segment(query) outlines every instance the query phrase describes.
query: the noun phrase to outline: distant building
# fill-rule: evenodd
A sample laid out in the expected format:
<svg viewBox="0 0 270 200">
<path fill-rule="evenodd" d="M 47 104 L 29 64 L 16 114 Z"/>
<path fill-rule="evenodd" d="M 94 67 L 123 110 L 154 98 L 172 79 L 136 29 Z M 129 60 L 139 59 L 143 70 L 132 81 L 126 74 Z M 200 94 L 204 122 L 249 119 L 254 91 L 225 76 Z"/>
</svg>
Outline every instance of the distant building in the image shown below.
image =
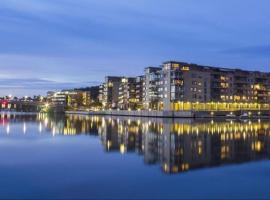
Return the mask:
<svg viewBox="0 0 270 200">
<path fill-rule="evenodd" d="M 89 91 L 90 95 L 90 102 L 92 103 L 99 102 L 99 86 L 94 86 L 90 87 Z"/>
<path fill-rule="evenodd" d="M 99 92 L 100 86 L 89 86 L 91 87 L 79 88 L 73 90 L 78 91 L 85 92 L 85 95 L 89 96 L 86 98 L 90 98 L 86 101 L 88 101 L 88 104 L 92 104 L 93 103 L 99 102 Z"/>
<path fill-rule="evenodd" d="M 66 94 L 67 100 L 67 105 L 69 109 L 74 110 L 78 110 L 76 109 L 82 110 L 89 109 L 90 103 L 90 95 L 89 91 L 71 90 L 69 92 L 68 90 Z"/>
<path fill-rule="evenodd" d="M 90 92 L 88 91 L 82 91 L 77 89 L 71 90 L 63 90 L 59 92 L 48 92 L 47 95 L 47 101 L 55 105 L 60 105 L 64 106 L 68 109 L 73 110 L 77 110 L 79 109 L 84 110 L 89 109 L 90 103 L 91 103 L 90 98 Z"/>
<path fill-rule="evenodd" d="M 53 104 L 66 106 L 67 104 L 67 97 L 68 91 L 54 92 L 50 91 L 48 92 L 47 93 L 47 98 L 48 102 L 52 103 Z"/>
<path fill-rule="evenodd" d="M 103 92 L 104 88 L 104 84 L 106 84 L 104 83 L 100 85 L 99 84 L 99 89 L 98 100 L 101 104 L 104 100 L 103 101 L 104 95 L 104 90 Z"/>
</svg>

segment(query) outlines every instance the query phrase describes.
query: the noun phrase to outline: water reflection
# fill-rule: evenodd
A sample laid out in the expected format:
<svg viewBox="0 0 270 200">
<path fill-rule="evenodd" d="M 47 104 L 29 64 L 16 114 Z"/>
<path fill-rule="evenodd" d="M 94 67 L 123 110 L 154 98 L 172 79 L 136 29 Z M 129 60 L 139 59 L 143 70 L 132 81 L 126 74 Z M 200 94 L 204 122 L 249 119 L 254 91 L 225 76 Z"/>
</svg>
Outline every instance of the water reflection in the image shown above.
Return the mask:
<svg viewBox="0 0 270 200">
<path fill-rule="evenodd" d="M 132 118 L 110 117 L 69 115 L 67 116 L 54 116 L 50 117 L 45 114 L 31 115 L 18 115 L 17 114 L 0 114 L 1 125 L 5 128 L 7 134 L 12 135 L 12 123 L 22 124 L 22 133 L 27 134 L 28 129 L 27 124 L 31 122 L 37 124 L 36 133 L 49 133 L 53 136 L 61 135 L 75 136 L 80 134 L 98 136 L 106 152 L 118 152 L 122 154 L 129 153 L 135 153 L 142 156 L 146 164 L 153 164 L 160 165 L 162 170 L 167 173 L 178 173 L 194 169 L 217 166 L 232 163 L 239 163 L 268 158 L 270 154 L 270 125 L 268 121 L 259 120 L 253 121 L 195 121 L 191 119 L 176 119 L 178 120 L 166 119 Z"/>
</svg>

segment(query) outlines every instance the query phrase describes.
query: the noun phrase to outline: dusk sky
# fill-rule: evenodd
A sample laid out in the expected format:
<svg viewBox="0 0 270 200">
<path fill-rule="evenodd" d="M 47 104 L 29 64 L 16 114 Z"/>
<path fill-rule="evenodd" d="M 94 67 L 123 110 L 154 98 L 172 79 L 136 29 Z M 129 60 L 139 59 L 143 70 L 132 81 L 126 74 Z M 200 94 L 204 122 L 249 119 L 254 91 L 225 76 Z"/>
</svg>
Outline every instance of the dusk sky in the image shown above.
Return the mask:
<svg viewBox="0 0 270 200">
<path fill-rule="evenodd" d="M 45 94 L 46 91 L 72 87 L 95 85 L 103 81 L 105 75 L 121 75 L 132 76 L 141 75 L 146 66 L 157 66 L 167 60 L 173 60 L 189 62 L 206 65 L 254 70 L 270 71 L 270 0 L 228 0 L 224 1 L 204 0 L 113 0 L 0 0 L 0 11 L 0 95 L 22 95 Z"/>
</svg>

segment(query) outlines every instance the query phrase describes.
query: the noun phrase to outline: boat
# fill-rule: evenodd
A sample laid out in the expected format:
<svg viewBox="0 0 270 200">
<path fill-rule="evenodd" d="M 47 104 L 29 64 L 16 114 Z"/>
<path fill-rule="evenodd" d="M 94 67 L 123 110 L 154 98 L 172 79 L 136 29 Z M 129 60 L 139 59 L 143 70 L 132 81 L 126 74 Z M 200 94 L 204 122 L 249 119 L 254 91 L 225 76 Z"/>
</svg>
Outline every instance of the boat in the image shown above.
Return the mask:
<svg viewBox="0 0 270 200">
<path fill-rule="evenodd" d="M 236 115 L 231 112 L 232 113 L 227 114 L 226 117 L 227 118 L 236 118 Z"/>
<path fill-rule="evenodd" d="M 249 118 L 249 117 L 248 113 L 244 113 L 240 115 L 240 119 L 245 119 Z"/>
</svg>

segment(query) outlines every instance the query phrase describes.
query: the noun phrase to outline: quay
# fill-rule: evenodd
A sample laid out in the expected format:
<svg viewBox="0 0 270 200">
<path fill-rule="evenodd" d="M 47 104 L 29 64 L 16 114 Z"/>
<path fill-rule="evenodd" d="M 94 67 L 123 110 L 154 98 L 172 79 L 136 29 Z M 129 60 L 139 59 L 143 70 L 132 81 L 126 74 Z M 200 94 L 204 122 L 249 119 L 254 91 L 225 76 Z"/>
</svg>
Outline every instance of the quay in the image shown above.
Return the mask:
<svg viewBox="0 0 270 200">
<path fill-rule="evenodd" d="M 214 112 L 206 111 L 152 111 L 142 110 L 138 111 L 118 110 L 102 110 L 100 111 L 65 111 L 66 114 L 72 114 L 89 115 L 120 116 L 142 117 L 161 118 L 237 118 L 241 117 L 243 112 L 241 111 L 237 111 L 233 112 L 234 116 L 231 116 L 231 112 L 225 111 L 218 111 Z M 269 109 L 264 111 L 246 111 L 244 112 L 248 115 L 244 118 L 270 118 L 270 113 Z"/>
</svg>

